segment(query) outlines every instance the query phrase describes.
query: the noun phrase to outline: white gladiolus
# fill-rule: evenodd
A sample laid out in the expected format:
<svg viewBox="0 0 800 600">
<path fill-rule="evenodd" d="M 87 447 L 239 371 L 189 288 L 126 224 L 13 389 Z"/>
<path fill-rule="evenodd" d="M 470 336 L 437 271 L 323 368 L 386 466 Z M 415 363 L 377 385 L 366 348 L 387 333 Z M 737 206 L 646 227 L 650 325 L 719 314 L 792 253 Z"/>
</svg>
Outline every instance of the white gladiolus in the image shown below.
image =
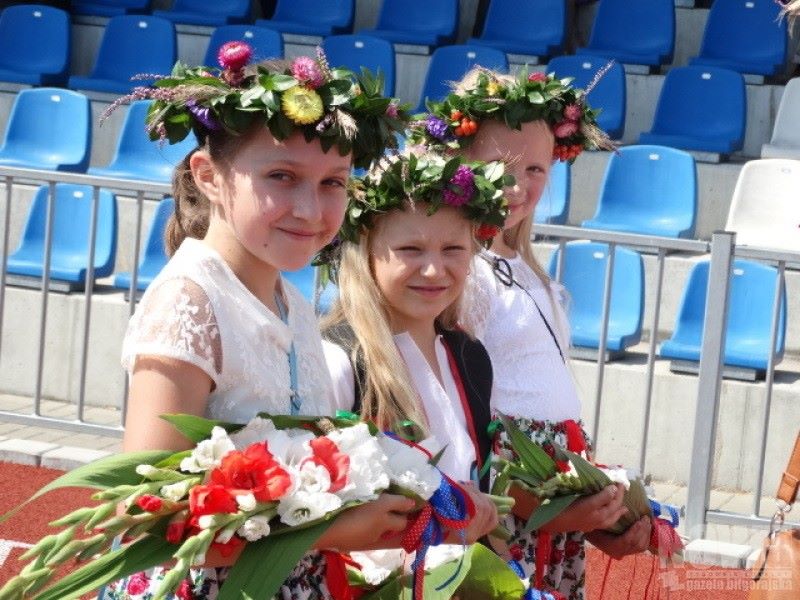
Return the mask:
<svg viewBox="0 0 800 600">
<path fill-rule="evenodd" d="M 256 509 L 257 503 L 256 499 L 252 493 L 245 494 L 240 494 L 235 497 L 239 509 L 243 512 L 250 512 Z"/>
<path fill-rule="evenodd" d="M 365 552 L 351 552 L 351 558 L 361 566 L 360 570 L 367 582 L 372 585 L 380 585 L 393 573 L 403 567 L 406 560 L 406 554 L 404 550 L 400 549 L 388 549 Z"/>
<path fill-rule="evenodd" d="M 208 529 L 215 526 L 215 515 L 203 515 L 198 518 L 197 523 L 198 527 L 202 529 Z"/>
<path fill-rule="evenodd" d="M 136 473 L 143 477 L 148 478 L 158 473 L 159 469 L 151 465 L 145 464 L 140 464 L 135 468 Z"/>
<path fill-rule="evenodd" d="M 441 483 L 441 474 L 435 467 L 429 464 L 427 455 L 419 450 L 387 436 L 381 436 L 380 444 L 388 459 L 388 469 L 391 481 L 402 487 L 414 492 L 427 501 L 439 487 Z"/>
<path fill-rule="evenodd" d="M 163 486 L 162 486 L 159 493 L 166 499 L 175 502 L 181 501 L 187 494 L 192 482 L 189 480 L 185 480 Z"/>
<path fill-rule="evenodd" d="M 630 479 L 627 470 L 623 467 L 603 467 L 599 469 L 606 474 L 613 483 L 621 483 L 627 491 L 630 487 Z"/>
<path fill-rule="evenodd" d="M 346 485 L 336 493 L 346 502 L 353 500 L 374 500 L 380 492 L 389 486 L 388 460 L 376 437 L 371 435 L 368 427 L 364 422 L 357 425 L 330 432 L 327 437 L 336 444 L 340 451 L 348 455 L 350 459 L 348 478 Z"/>
<path fill-rule="evenodd" d="M 222 544 L 227 544 L 231 539 L 236 532 L 236 527 L 229 527 L 223 529 L 219 531 L 215 539 L 216 542 Z"/>
<path fill-rule="evenodd" d="M 269 517 L 261 515 L 256 515 L 246 520 L 243 524 L 237 531 L 238 534 L 249 542 L 253 542 L 264 537 L 268 536 L 270 532 Z"/>
<path fill-rule="evenodd" d="M 297 471 L 297 486 L 296 491 L 301 491 L 313 494 L 324 493 L 329 491 L 331 484 L 330 472 L 324 466 L 318 465 L 310 461 L 305 461 Z"/>
<path fill-rule="evenodd" d="M 222 427 L 213 427 L 210 439 L 201 441 L 192 452 L 190 456 L 183 459 L 180 464 L 180 470 L 195 473 L 205 472 L 219 466 L 223 457 L 236 448 L 227 433 Z"/>
<path fill-rule="evenodd" d="M 277 510 L 282 522 L 290 526 L 294 526 L 318 519 L 342 506 L 342 500 L 334 494 L 326 493 L 311 493 L 299 490 L 280 500 Z"/>
</svg>

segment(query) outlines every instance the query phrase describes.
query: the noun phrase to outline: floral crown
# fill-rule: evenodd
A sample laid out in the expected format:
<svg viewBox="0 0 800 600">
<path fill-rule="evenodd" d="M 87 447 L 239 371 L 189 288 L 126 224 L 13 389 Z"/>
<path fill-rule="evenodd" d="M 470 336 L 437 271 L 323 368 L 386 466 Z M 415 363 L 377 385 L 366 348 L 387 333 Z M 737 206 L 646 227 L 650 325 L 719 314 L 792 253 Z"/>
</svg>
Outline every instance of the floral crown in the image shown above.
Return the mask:
<svg viewBox="0 0 800 600">
<path fill-rule="evenodd" d="M 472 143 L 481 123 L 492 118 L 501 121 L 511 128 L 519 130 L 524 123 L 542 119 L 549 125 L 555 137 L 554 158 L 572 162 L 584 149 L 613 148 L 609 138 L 596 124 L 596 112 L 585 103 L 586 94 L 611 65 L 609 64 L 599 72 L 586 91 L 570 87 L 571 78 L 559 79 L 552 74 L 538 72 L 530 73 L 524 68 L 515 80 L 479 66 L 474 72 L 474 82 L 470 76 L 442 101 L 427 101 L 428 113 L 421 115 L 412 123 L 409 138 L 412 142 L 459 150 L 467 147 Z"/>
<path fill-rule="evenodd" d="M 383 80 L 364 69 L 359 77 L 347 69 L 330 67 L 322 50 L 318 49 L 316 58 L 299 57 L 290 62 L 278 61 L 247 66 L 252 54 L 251 46 L 238 40 L 222 45 L 217 56 L 221 69 L 213 67 L 190 67 L 178 62 L 169 76 L 139 75 L 156 80 L 152 87 L 135 87 L 132 93 L 117 100 L 108 111 L 133 100 L 144 99 L 155 100 L 145 121 L 150 138 L 180 142 L 194 129 L 201 141 L 212 132 L 225 131 L 235 135 L 242 133 L 260 119 L 276 139 L 285 140 L 296 130 L 302 131 L 307 141 L 318 137 L 325 153 L 335 145 L 342 156 L 352 152 L 354 166 L 366 168 L 388 148 L 397 147 L 394 132 L 402 132 L 408 120 L 407 108 L 382 94 Z"/>
<path fill-rule="evenodd" d="M 429 153 L 420 156 L 409 154 L 388 156 L 379 161 L 366 176 L 352 179 L 349 186 L 349 199 L 344 221 L 336 239 L 320 252 L 314 264 L 331 264 L 336 262 L 339 247 L 342 241 L 358 243 L 360 234 L 373 225 L 374 217 L 402 207 L 407 203 L 428 205 L 427 214 L 432 215 L 444 205 L 461 208 L 465 216 L 477 225 L 476 238 L 487 246 L 503 225 L 507 216 L 507 203 L 503 195 L 503 189 L 514 184 L 513 176 L 505 173 L 503 162 L 470 162 L 459 156 L 448 158 L 439 154 Z"/>
</svg>

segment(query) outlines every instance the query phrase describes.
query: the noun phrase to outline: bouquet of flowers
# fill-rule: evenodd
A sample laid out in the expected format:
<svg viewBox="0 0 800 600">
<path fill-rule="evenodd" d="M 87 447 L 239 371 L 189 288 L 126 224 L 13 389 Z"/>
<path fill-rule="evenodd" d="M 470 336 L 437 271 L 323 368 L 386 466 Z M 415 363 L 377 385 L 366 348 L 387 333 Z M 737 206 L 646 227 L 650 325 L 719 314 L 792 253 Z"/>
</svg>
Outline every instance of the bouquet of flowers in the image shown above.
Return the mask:
<svg viewBox="0 0 800 600">
<path fill-rule="evenodd" d="M 31 499 L 60 487 L 88 487 L 101 490 L 93 496 L 100 504 L 78 509 L 50 524 L 64 529 L 41 540 L 22 557 L 30 562 L 0 590 L 0 599 L 62 600 L 77 598 L 108 583 L 165 563 L 170 565 L 153 598 L 163 598 L 178 589 L 192 567 L 204 564 L 206 552 L 215 547 L 224 556 L 241 549 L 218 598 L 271 598 L 290 571 L 341 511 L 376 498 L 383 490 L 414 497 L 427 519 L 414 547 L 423 564 L 426 547 L 441 542 L 441 526 L 456 530 L 465 528 L 475 511 L 467 495 L 432 464 L 429 456 L 401 440 L 381 433 L 372 425 L 347 417 L 334 419 L 314 417 L 258 416 L 244 427 L 182 414 L 163 416 L 196 445 L 191 451 L 149 451 L 114 455 L 69 472 L 38 491 Z M 53 584 L 54 569 L 72 559 L 86 563 Z M 20 507 L 0 519 L 10 518 Z M 123 540 L 117 549 L 114 540 Z M 421 595 L 422 581 L 416 584 Z"/>
<path fill-rule="evenodd" d="M 541 527 L 556 517 L 580 497 L 597 493 L 612 483 L 621 483 L 625 489 L 623 501 L 628 510 L 608 532 L 622 534 L 642 516 L 651 516 L 653 525 L 650 543 L 650 551 L 663 557 L 678 559 L 682 557 L 683 543 L 675 531 L 678 524 L 678 514 L 675 508 L 649 499 L 644 482 L 636 475 L 622 467 L 610 467 L 591 463 L 580 455 L 553 444 L 552 456 L 522 432 L 510 418 L 501 415 L 501 420 L 517 460 L 496 459 L 498 474 L 494 482 L 492 492 L 505 494 L 512 483 L 537 497 L 541 503 L 534 509 L 524 529 L 526 533 Z"/>
</svg>

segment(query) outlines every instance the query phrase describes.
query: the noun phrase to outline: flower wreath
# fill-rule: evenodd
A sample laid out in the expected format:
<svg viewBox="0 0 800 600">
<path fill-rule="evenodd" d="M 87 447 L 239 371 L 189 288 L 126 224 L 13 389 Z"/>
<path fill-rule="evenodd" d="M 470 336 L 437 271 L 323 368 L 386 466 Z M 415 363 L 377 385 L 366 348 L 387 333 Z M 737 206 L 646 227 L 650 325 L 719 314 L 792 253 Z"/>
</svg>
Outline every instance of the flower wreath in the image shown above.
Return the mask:
<svg viewBox="0 0 800 600">
<path fill-rule="evenodd" d="M 505 172 L 503 162 L 470 162 L 459 156 L 449 158 L 433 153 L 420 155 L 404 154 L 384 157 L 366 176 L 352 179 L 349 186 L 349 200 L 342 226 L 336 239 L 320 252 L 314 264 L 331 265 L 337 261 L 338 248 L 343 240 L 358 243 L 361 231 L 372 226 L 374 217 L 402 207 L 406 203 L 424 203 L 428 205 L 428 214 L 432 215 L 443 206 L 461 207 L 465 216 L 477 225 L 476 236 L 480 242 L 488 245 L 504 223 L 507 216 L 507 202 L 503 195 L 504 188 L 513 185 L 513 177 Z"/>
<path fill-rule="evenodd" d="M 318 137 L 325 153 L 335 145 L 342 156 L 352 153 L 354 166 L 366 168 L 387 149 L 398 146 L 393 132 L 403 132 L 408 118 L 406 107 L 398 105 L 397 100 L 382 95 L 383 79 L 363 69 L 360 77 L 344 68 L 331 69 L 322 50 L 318 49 L 316 58 L 298 57 L 291 62 L 275 61 L 247 66 L 253 52 L 249 45 L 239 40 L 223 44 L 217 56 L 221 69 L 210 67 L 190 67 L 178 61 L 169 77 L 144 74 L 140 78 L 157 78 L 153 86 L 135 87 L 132 93 L 117 100 L 106 113 L 122 104 L 141 99 L 154 99 L 146 120 L 147 129 L 151 138 L 179 142 L 193 130 L 202 141 L 211 132 L 223 130 L 235 135 L 245 132 L 257 119 L 261 119 L 276 139 L 285 140 L 296 130 L 302 131 L 307 141 Z"/>
<path fill-rule="evenodd" d="M 505 123 L 510 128 L 519 130 L 523 123 L 539 120 L 545 121 L 551 128 L 555 137 L 554 158 L 572 162 L 583 149 L 614 148 L 608 137 L 596 124 L 597 111 L 590 108 L 585 101 L 586 94 L 606 71 L 610 64 L 599 72 L 586 91 L 570 87 L 571 78 L 559 79 L 554 75 L 538 72 L 530 73 L 525 69 L 514 79 L 480 67 L 475 70 L 475 80 L 460 85 L 442 101 L 427 101 L 428 112 L 412 123 L 409 137 L 412 142 L 455 149 L 467 148 L 473 141 L 482 121 L 493 118 Z"/>
</svg>

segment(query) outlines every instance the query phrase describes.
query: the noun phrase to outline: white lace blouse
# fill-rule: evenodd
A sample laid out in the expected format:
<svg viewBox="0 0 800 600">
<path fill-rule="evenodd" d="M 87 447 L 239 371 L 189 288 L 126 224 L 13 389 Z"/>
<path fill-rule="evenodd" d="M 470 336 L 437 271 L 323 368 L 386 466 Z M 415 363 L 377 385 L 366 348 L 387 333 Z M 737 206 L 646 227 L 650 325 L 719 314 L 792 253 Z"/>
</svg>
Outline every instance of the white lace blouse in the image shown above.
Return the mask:
<svg viewBox="0 0 800 600">
<path fill-rule="evenodd" d="M 485 252 L 475 257 L 462 304 L 461 322 L 465 329 L 472 332 L 485 346 L 491 358 L 494 372 L 494 383 L 491 402 L 493 409 L 513 416 L 539 420 L 560 421 L 580 418 L 581 406 L 572 374 L 562 359 L 551 335 L 537 310 L 536 304 L 550 325 L 565 356 L 569 347 L 568 321 L 563 307 L 565 294 L 563 287 L 555 282 L 551 283 L 552 298 L 538 277 L 521 257 L 506 259 L 516 280 L 530 295 L 515 285 L 505 286 L 494 274 L 491 261 L 496 255 Z"/>
<path fill-rule="evenodd" d="M 189 363 L 201 369 L 213 380 L 214 388 L 209 397 L 206 417 L 234 422 L 246 422 L 259 411 L 285 415 L 290 412 L 290 381 L 288 351 L 293 340 L 297 359 L 298 388 L 302 401 L 300 413 L 309 415 L 332 415 L 331 385 L 322 350 L 321 339 L 313 310 L 296 288 L 283 279 L 279 282 L 288 310 L 288 325 L 275 315 L 246 288 L 216 251 L 199 240 L 187 238 L 148 288 L 129 324 L 123 344 L 122 365 L 131 373 L 137 357 L 143 355 L 169 357 Z"/>
</svg>

